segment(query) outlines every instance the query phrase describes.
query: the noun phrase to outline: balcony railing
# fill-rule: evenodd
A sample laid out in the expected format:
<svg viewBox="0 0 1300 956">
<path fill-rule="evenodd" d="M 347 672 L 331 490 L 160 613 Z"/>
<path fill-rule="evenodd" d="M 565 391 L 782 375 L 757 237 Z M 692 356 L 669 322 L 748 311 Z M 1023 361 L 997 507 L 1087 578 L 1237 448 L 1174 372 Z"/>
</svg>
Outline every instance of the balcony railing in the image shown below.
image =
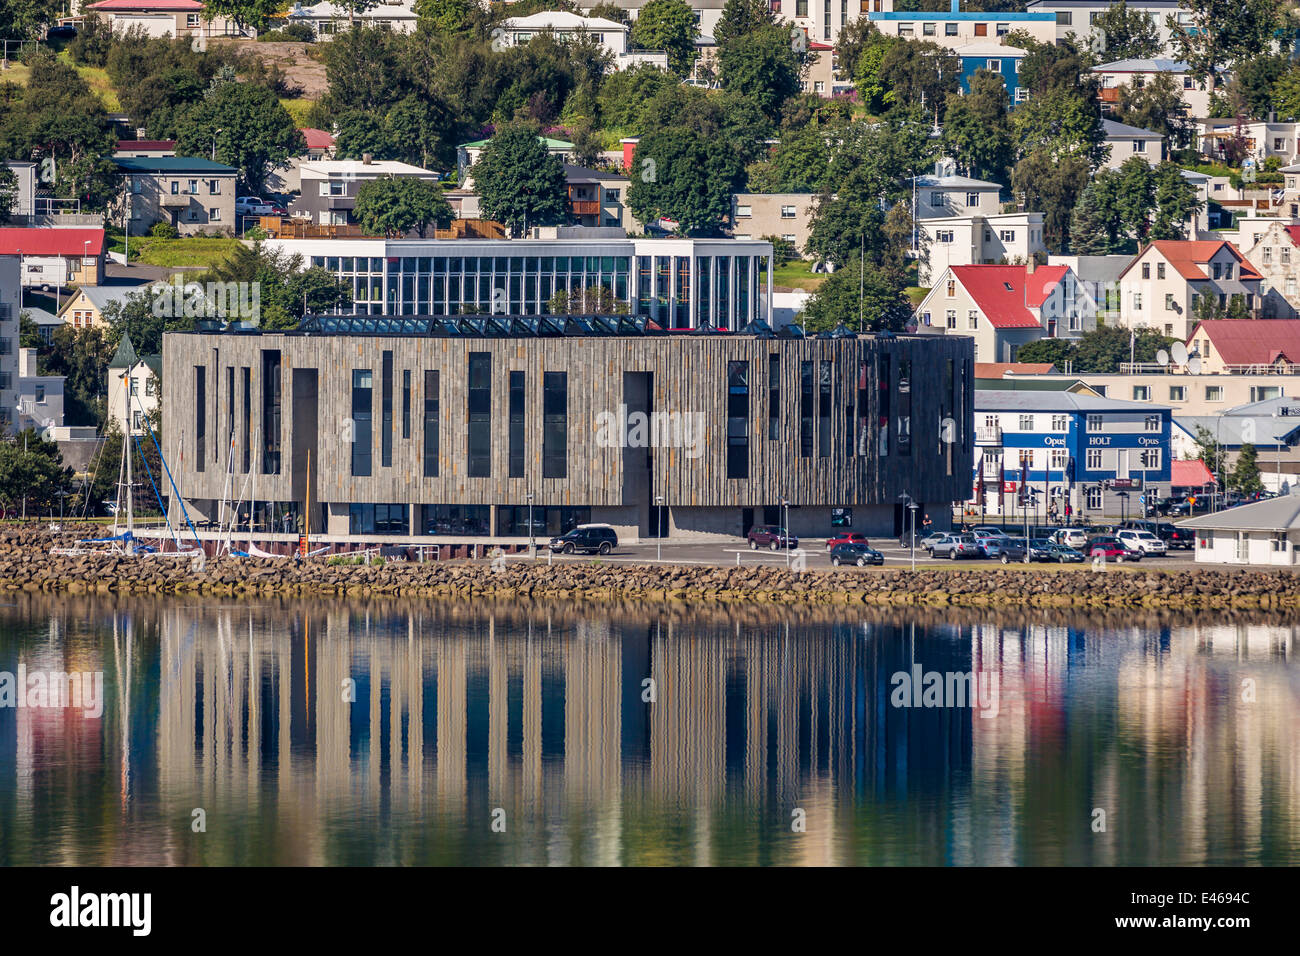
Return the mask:
<svg viewBox="0 0 1300 956">
<path fill-rule="evenodd" d="M 162 195 L 161 206 L 168 207 L 183 208 L 189 206 L 190 202 L 197 194 L 185 192 L 180 193 L 166 193 Z"/>
<path fill-rule="evenodd" d="M 599 215 L 601 211 L 601 205 L 599 201 L 591 200 L 572 200 L 570 204 L 571 208 L 572 214 L 576 216 L 582 216 Z"/>
<path fill-rule="evenodd" d="M 1002 445 L 1002 429 L 998 426 L 977 426 L 975 429 L 975 441 L 977 445 Z"/>
</svg>

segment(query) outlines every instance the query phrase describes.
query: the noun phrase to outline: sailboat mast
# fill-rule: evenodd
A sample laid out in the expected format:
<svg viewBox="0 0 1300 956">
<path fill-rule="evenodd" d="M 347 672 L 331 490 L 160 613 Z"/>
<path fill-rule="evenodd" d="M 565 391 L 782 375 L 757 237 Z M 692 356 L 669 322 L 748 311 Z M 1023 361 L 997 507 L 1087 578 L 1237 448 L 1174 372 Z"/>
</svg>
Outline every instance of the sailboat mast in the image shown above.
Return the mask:
<svg viewBox="0 0 1300 956">
<path fill-rule="evenodd" d="M 126 553 L 131 556 L 134 552 L 134 540 L 132 464 L 130 453 L 131 425 L 130 408 L 130 389 L 132 377 L 133 366 L 128 366 L 123 382 L 124 402 L 124 420 L 123 455 L 125 466 L 126 485 L 125 489 L 126 495 L 127 531 L 131 536 L 126 540 Z"/>
</svg>

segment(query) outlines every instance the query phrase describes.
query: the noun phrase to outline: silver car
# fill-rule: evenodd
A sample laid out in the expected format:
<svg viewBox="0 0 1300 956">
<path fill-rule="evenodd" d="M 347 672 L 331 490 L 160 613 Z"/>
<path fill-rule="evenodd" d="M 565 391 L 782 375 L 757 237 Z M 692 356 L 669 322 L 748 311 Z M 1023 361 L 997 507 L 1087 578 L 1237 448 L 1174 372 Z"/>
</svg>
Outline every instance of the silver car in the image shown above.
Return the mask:
<svg viewBox="0 0 1300 956">
<path fill-rule="evenodd" d="M 967 533 L 945 535 L 943 539 L 936 543 L 929 549 L 932 556 L 936 558 L 946 558 L 953 560 L 960 558 L 978 558 L 983 557 L 983 549 L 975 535 Z"/>
</svg>

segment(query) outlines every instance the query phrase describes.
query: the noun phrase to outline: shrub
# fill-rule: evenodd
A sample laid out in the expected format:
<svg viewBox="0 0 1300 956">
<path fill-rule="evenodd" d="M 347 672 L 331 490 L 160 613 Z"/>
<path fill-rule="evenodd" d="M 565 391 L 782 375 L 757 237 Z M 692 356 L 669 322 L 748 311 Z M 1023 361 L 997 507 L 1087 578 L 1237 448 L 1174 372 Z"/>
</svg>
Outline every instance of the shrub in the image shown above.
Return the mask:
<svg viewBox="0 0 1300 956">
<path fill-rule="evenodd" d="M 75 36 L 69 43 L 66 49 L 73 63 L 81 66 L 102 67 L 106 65 L 113 38 L 112 26 L 108 20 L 97 15 L 93 15 L 86 18 Z"/>
<path fill-rule="evenodd" d="M 169 222 L 163 221 L 159 221 L 152 226 L 149 231 L 150 236 L 159 239 L 175 239 L 179 237 L 179 230 Z"/>
<path fill-rule="evenodd" d="M 303 42 L 310 43 L 316 41 L 316 36 L 312 27 L 306 23 L 291 23 L 279 29 L 270 31 L 260 34 L 257 38 L 258 42 Z"/>
</svg>

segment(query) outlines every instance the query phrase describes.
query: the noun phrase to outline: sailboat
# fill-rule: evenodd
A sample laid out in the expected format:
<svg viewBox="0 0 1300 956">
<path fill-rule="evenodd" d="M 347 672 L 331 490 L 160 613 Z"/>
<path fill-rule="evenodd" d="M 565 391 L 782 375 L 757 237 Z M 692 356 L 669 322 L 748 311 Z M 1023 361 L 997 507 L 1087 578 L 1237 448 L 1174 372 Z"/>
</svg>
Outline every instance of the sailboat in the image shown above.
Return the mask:
<svg viewBox="0 0 1300 956">
<path fill-rule="evenodd" d="M 247 550 L 238 550 L 227 546 L 230 554 L 236 557 L 287 558 L 293 556 L 272 553 L 259 548 L 253 540 L 254 517 L 256 512 L 256 470 L 252 468 L 252 490 L 250 504 Z M 307 509 L 306 514 L 310 514 L 310 453 L 308 453 L 307 484 Z M 313 557 L 330 551 L 328 545 L 315 550 L 306 550 L 303 556 Z M 260 437 L 260 429 L 255 433 L 254 447 Z M 309 517 L 306 526 L 309 541 Z M 234 518 L 232 517 L 231 528 L 233 528 Z"/>
</svg>

